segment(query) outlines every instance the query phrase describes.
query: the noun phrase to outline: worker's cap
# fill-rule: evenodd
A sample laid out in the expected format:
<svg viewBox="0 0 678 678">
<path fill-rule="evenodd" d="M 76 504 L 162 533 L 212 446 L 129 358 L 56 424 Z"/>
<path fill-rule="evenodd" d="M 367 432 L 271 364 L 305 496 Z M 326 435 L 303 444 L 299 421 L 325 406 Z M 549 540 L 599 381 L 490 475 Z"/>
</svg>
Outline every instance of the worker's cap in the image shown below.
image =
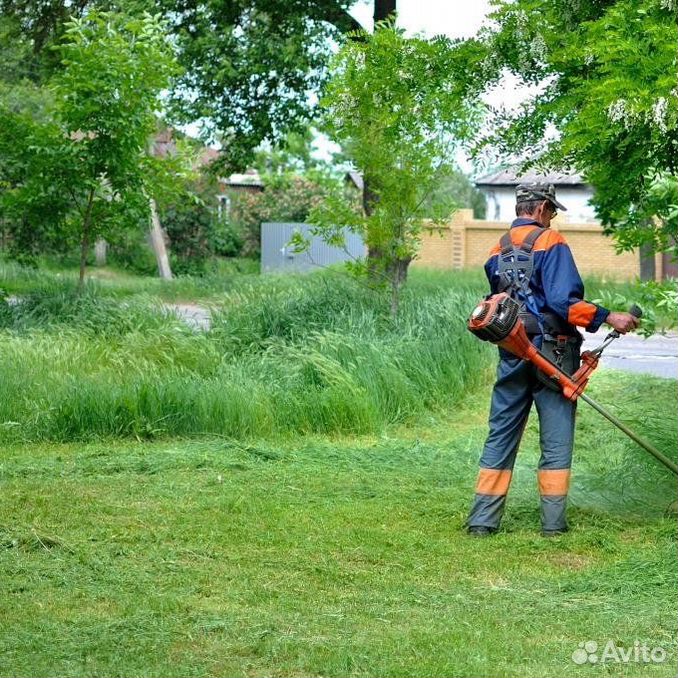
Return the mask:
<svg viewBox="0 0 678 678">
<path fill-rule="evenodd" d="M 516 186 L 516 203 L 522 203 L 543 200 L 547 200 L 553 204 L 556 208 L 562 211 L 568 211 L 556 198 L 555 189 L 553 184 L 527 183 Z"/>
</svg>

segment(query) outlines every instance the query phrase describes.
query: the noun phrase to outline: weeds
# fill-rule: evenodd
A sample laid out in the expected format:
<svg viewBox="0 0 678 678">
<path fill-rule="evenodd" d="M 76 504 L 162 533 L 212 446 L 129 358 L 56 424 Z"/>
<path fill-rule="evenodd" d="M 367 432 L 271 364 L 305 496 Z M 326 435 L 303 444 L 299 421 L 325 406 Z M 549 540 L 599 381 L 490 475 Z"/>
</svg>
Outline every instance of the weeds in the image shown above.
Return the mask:
<svg viewBox="0 0 678 678">
<path fill-rule="evenodd" d="M 474 278 L 460 276 L 460 289 L 440 288 L 423 277 L 420 291 L 415 283 L 397 323 L 390 322 L 378 297 L 349 280 L 328 274 L 305 277 L 241 280 L 235 290 L 223 295 L 209 332 L 193 332 L 172 313 L 162 312 L 160 302 L 142 294 L 122 300 L 102 294 L 95 284 L 78 298 L 64 289 L 32 292 L 18 301 L 5 304 L 0 315 L 0 372 L 5 396 L 0 404 L 0 440 L 69 440 L 107 437 L 212 434 L 241 438 L 305 432 L 374 432 L 389 424 L 410 420 L 428 409 L 452 405 L 487 376 L 493 352 L 465 331 L 465 317 L 479 295 Z"/>
</svg>

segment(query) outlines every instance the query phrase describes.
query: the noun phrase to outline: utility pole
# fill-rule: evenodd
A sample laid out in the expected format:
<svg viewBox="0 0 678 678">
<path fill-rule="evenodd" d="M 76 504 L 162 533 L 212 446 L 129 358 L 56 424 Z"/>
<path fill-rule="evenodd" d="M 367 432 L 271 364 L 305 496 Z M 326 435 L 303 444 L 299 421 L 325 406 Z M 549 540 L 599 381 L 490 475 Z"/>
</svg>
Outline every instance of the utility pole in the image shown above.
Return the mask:
<svg viewBox="0 0 678 678">
<path fill-rule="evenodd" d="M 169 280 L 173 278 L 172 274 L 164 238 L 158 214 L 156 203 L 153 198 L 149 198 L 149 203 L 151 215 L 151 219 L 150 238 L 151 246 L 156 256 L 159 276 L 163 279 Z"/>
</svg>

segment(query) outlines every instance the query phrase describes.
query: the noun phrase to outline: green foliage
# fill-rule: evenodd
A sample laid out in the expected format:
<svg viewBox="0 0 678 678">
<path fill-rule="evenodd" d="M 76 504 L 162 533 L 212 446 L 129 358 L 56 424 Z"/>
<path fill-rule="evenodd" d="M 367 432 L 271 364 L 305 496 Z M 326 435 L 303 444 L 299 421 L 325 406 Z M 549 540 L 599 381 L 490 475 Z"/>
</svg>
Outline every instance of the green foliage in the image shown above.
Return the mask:
<svg viewBox="0 0 678 678">
<path fill-rule="evenodd" d="M 644 194 L 640 203 L 632 206 L 626 218 L 619 221 L 612 231 L 620 250 L 629 250 L 635 247 L 647 245 L 654 251 L 669 251 L 678 257 L 678 180 L 675 176 L 651 171 L 644 177 L 645 183 Z"/>
<path fill-rule="evenodd" d="M 619 230 L 619 244 L 625 248 L 649 242 L 659 249 L 674 247 L 670 237 L 677 229 L 667 212 L 670 203 L 657 204 L 657 182 L 663 183 L 678 170 L 678 105 L 675 92 L 677 21 L 675 0 L 615 0 L 602 3 L 596 0 L 499 1 L 493 17 L 496 23 L 458 51 L 467 57 L 456 62 L 459 69 L 476 72 L 475 85 L 484 88 L 497 82 L 506 68 L 528 84 L 542 83 L 542 91 L 514 111 L 497 111 L 487 125 L 491 131 L 483 144 L 506 154 L 517 153 L 539 167 L 575 167 L 596 189 L 594 203 L 600 218 L 615 234 Z M 646 228 L 647 219 L 656 215 L 660 220 L 659 227 Z M 554 127 L 558 134 L 547 134 Z"/>
<path fill-rule="evenodd" d="M 438 185 L 434 187 L 424 203 L 424 210 L 430 209 L 428 216 L 433 217 L 440 212 L 440 204 L 447 204 L 451 211 L 455 207 L 473 210 L 474 218 L 479 219 L 484 219 L 486 215 L 486 199 L 482 192 L 478 190 L 464 173 L 455 167 L 451 167 L 449 171 L 443 174 Z"/>
<path fill-rule="evenodd" d="M 291 3 L 287 0 L 217 0 L 199 5 L 185 0 L 55 0 L 46 3 L 41 0 L 0 0 L 0 11 L 13 21 L 13 34 L 30 44 L 35 60 L 46 70 L 59 70 L 60 66 L 49 47 L 58 43 L 69 21 L 103 10 L 139 17 L 145 12 L 162 15 L 176 48 L 184 71 L 170 92 L 175 114 L 186 122 L 203 121 L 205 135 L 223 142 L 222 164 L 243 168 L 251 163 L 255 150 L 263 140 L 273 143 L 282 141 L 289 131 L 303 132 L 315 107 L 309 93 L 317 91 L 325 76 L 326 65 L 334 41 L 338 41 L 342 34 L 360 27 L 347 10 L 356 0 L 305 0 Z"/>
<path fill-rule="evenodd" d="M 170 185 L 156 192 L 160 221 L 169 240 L 169 251 L 173 272 L 180 274 L 204 274 L 214 255 L 234 256 L 239 253 L 238 241 L 219 217 L 217 207 L 217 196 L 220 191 L 217 179 L 208 171 L 196 170 L 181 174 L 178 170 L 167 177 Z M 195 157 L 190 159 L 190 150 L 183 148 L 187 145 L 178 138 L 177 143 L 178 154 L 171 158 L 180 165 L 187 162 L 194 167 L 200 166 Z M 167 163 L 163 161 L 158 164 L 166 170 Z"/>
<path fill-rule="evenodd" d="M 28 114 L 13 112 L 5 106 L 0 111 L 0 180 L 6 188 L 0 200 L 0 211 L 9 221 L 12 248 L 27 256 L 56 245 L 67 247 L 79 240 L 82 250 L 82 279 L 87 248 L 99 236 L 113 242 L 124 228 L 136 228 L 147 213 L 149 191 L 161 177 L 156 161 L 145 156 L 148 138 L 155 130 L 160 91 L 167 86 L 176 69 L 164 28 L 157 18 L 147 15 L 140 19 L 132 19 L 119 15 L 93 13 L 68 25 L 63 42 L 58 48 L 63 66 L 51 82 L 54 95 L 54 119 L 46 122 L 36 122 Z"/>
<path fill-rule="evenodd" d="M 404 37 L 404 32 L 385 22 L 378 26 L 373 35 L 362 33 L 342 47 L 332 64 L 331 76 L 321 101 L 324 125 L 331 138 L 342 146 L 364 177 L 368 191 L 365 214 L 355 213 L 334 194 L 311 214 L 317 232 L 336 245 L 341 239 L 341 228 L 345 226 L 362 235 L 371 255 L 368 264 L 371 273 L 382 277 L 392 289 L 392 312 L 396 313 L 399 289 L 404 281 L 409 263 L 418 250 L 423 219 L 432 214 L 435 222 L 449 217 L 451 205 L 429 201 L 434 190 L 450 171 L 448 162 L 456 140 L 471 135 L 477 118 L 476 104 L 462 96 L 448 66 L 450 43 L 443 37 L 430 40 Z"/>
<path fill-rule="evenodd" d="M 678 311 L 678 280 L 667 280 L 660 283 L 654 281 L 638 282 L 622 285 L 611 286 L 607 283 L 587 282 L 587 289 L 596 302 L 613 311 L 627 311 L 632 304 L 638 304 L 643 309 L 643 314 L 638 332 L 647 337 L 659 331 L 665 331 L 676 327 Z"/>
<path fill-rule="evenodd" d="M 260 192 L 240 190 L 230 192 L 230 206 L 227 221 L 232 233 L 242 241 L 242 248 L 239 253 L 245 256 L 258 256 L 260 249 L 260 227 L 262 222 L 294 222 L 303 223 L 307 221 L 312 210 L 319 205 L 329 194 L 338 192 L 343 194 L 340 185 L 337 181 L 321 172 L 310 172 L 303 176 L 287 172 L 281 174 L 264 175 L 264 190 Z"/>
<path fill-rule="evenodd" d="M 184 2 L 178 14 L 175 3 L 158 3 L 174 18 L 174 31 L 185 70 L 172 98 L 177 115 L 188 121 L 199 119 L 204 122 L 204 132 L 223 142 L 225 151 L 219 162 L 223 165 L 242 168 L 251 162 L 254 150 L 264 140 L 275 142 L 283 140 L 289 131 L 302 132 L 308 123 L 312 108 L 308 93 L 317 91 L 324 78 L 325 65 L 331 50 L 331 38 L 337 38 L 339 33 L 334 24 L 354 23 L 344 11 L 353 2 L 326 0 L 315 2 L 290 3 L 283 0 L 253 0 L 248 2 L 230 3 L 216 2 L 198 6 Z"/>
<path fill-rule="evenodd" d="M 274 145 L 264 144 L 256 151 L 252 165 L 262 176 L 298 174 L 303 175 L 307 173 L 317 174 L 324 171 L 329 173 L 330 169 L 326 163 L 313 157 L 313 143 L 315 135 L 314 129 L 309 126 L 301 130 L 288 133 L 282 141 Z"/>
<path fill-rule="evenodd" d="M 51 93 L 45 88 L 40 86 L 44 73 L 31 44 L 22 34 L 16 18 L 0 14 L 0 61 L 2 68 L 0 75 L 0 106 L 13 112 L 29 114 L 33 119 L 45 120 L 48 116 L 52 101 Z"/>
</svg>

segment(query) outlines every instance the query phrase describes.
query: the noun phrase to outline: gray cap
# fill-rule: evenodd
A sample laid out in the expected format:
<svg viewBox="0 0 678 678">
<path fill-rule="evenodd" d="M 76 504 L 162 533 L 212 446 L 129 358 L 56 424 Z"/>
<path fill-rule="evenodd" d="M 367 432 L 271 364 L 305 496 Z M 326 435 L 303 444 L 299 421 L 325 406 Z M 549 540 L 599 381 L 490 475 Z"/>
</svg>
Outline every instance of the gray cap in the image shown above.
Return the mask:
<svg viewBox="0 0 678 678">
<path fill-rule="evenodd" d="M 521 184 L 516 187 L 516 202 L 519 203 L 543 200 L 548 200 L 558 209 L 562 211 L 568 211 L 556 198 L 554 184 L 525 183 L 527 184 Z"/>
</svg>

